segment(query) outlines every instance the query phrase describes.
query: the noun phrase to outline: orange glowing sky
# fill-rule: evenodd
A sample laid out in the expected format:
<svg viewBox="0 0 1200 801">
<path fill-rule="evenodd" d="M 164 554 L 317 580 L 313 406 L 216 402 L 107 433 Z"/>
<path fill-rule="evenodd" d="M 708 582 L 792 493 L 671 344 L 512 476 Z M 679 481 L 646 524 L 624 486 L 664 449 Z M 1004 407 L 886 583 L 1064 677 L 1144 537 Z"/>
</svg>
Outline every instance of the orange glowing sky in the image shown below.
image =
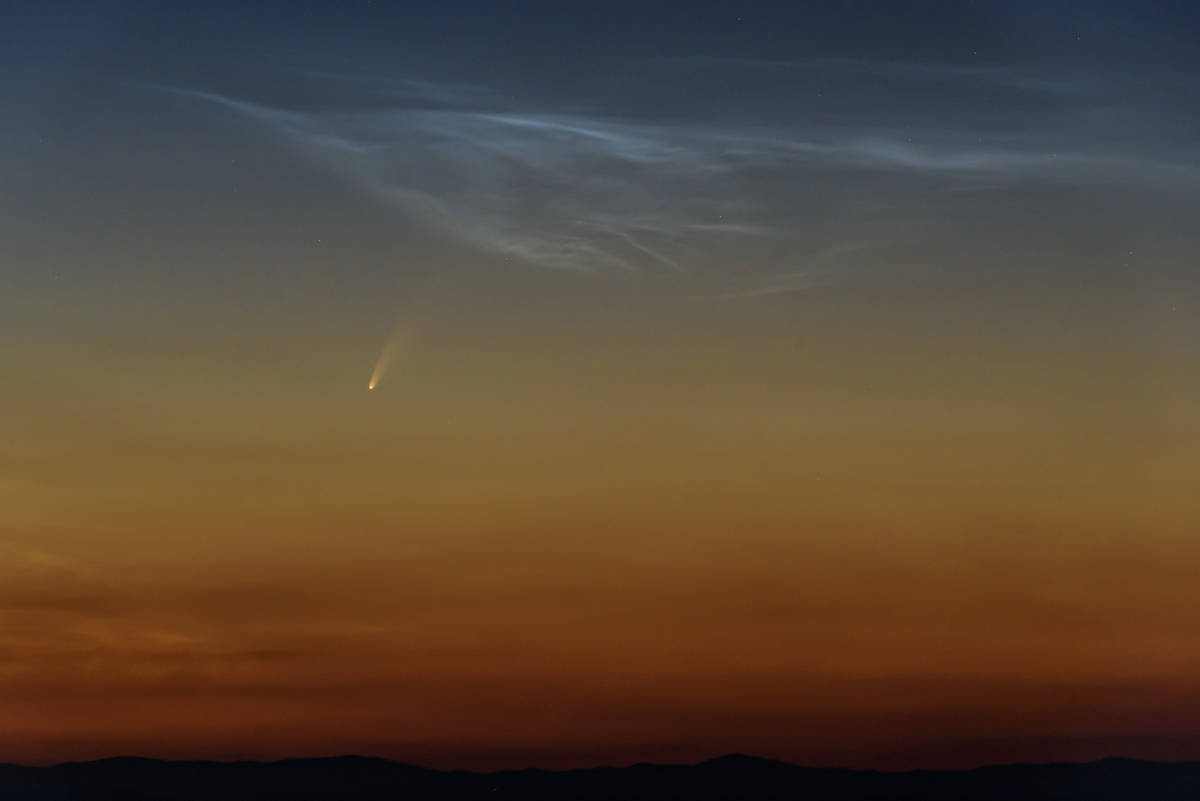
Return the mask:
<svg viewBox="0 0 1200 801">
<path fill-rule="evenodd" d="M 457 117 L 417 118 L 403 132 L 312 110 L 329 100 L 297 71 L 263 71 L 244 94 L 198 66 L 159 76 L 157 49 L 93 73 L 2 74 L 16 88 L 0 150 L 5 195 L 0 234 L 0 761 L 48 762 L 123 754 L 227 758 L 369 753 L 440 766 L 485 767 L 698 759 L 733 750 L 809 763 L 903 767 L 1125 755 L 1200 759 L 1200 500 L 1200 283 L 1194 275 L 1196 178 L 1179 155 L 1141 127 L 1078 143 L 1070 167 L 1044 167 L 1038 148 L 1083 130 L 1063 120 L 1096 95 L 1031 95 L 1005 99 L 1033 119 L 1026 137 L 1010 137 L 986 100 L 949 112 L 925 72 L 905 72 L 930 149 L 897 154 L 859 131 L 865 115 L 830 101 L 822 128 L 799 157 L 730 135 L 713 120 L 641 119 L 643 96 L 606 115 L 544 116 L 557 100 L 514 72 L 505 99 L 528 92 L 539 117 L 490 110 L 446 134 Z M 428 152 L 424 162 L 365 163 L 384 131 Z M 800 65 L 884 101 L 891 90 L 837 67 Z M 764 90 L 793 74 L 773 70 L 730 78 Z M 768 102 L 755 124 L 800 137 Z M 994 80 L 969 70 L 954 81 Z"/>
</svg>

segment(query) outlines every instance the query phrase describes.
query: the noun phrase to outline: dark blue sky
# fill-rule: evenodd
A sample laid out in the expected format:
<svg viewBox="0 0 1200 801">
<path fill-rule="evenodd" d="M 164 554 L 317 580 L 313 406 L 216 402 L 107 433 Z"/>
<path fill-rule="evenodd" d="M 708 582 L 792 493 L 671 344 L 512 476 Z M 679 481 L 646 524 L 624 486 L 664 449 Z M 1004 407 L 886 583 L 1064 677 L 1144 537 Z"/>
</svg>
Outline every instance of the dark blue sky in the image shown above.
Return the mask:
<svg viewBox="0 0 1200 801">
<path fill-rule="evenodd" d="M 786 58 L 823 56 L 889 58 L 927 62 L 1064 64 L 1135 67 L 1196 65 L 1200 13 L 1194 3 L 1151 0 L 1145 2 L 993 0 L 900 3 L 857 0 L 740 3 L 706 0 L 643 2 L 620 0 L 593 3 L 522 0 L 518 2 L 314 2 L 295 2 L 190 4 L 143 2 L 9 4 L 4 35 L 11 60 L 14 45 L 24 58 L 53 61 L 73 51 L 119 62 L 158 58 L 244 56 L 290 47 L 404 48 L 426 57 L 478 52 L 504 62 L 556 57 L 575 63 L 624 57 L 658 55 Z"/>
</svg>

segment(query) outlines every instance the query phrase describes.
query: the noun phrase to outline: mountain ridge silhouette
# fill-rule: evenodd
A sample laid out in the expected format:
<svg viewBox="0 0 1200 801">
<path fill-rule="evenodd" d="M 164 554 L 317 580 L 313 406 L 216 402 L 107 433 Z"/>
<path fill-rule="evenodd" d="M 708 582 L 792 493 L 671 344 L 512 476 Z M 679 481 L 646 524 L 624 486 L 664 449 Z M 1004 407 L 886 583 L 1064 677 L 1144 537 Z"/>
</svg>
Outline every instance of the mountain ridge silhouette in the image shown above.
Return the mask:
<svg viewBox="0 0 1200 801">
<path fill-rule="evenodd" d="M 515 769 L 486 772 L 435 769 L 376 757 L 353 755 L 261 761 L 173 761 L 127 756 L 39 767 L 0 763 L 0 797 L 8 801 L 191 801 L 218 798 L 233 801 L 253 799 L 367 801 L 390 799 L 689 799 L 803 799 L 814 801 L 879 801 L 926 799 L 933 801 L 1083 800 L 1100 801 L 1200 799 L 1200 762 L 1160 762 L 1114 757 L 1083 763 L 1019 763 L 960 770 L 889 771 L 810 767 L 743 754 L 728 754 L 692 764 L 639 763 L 625 767 L 605 766 L 565 770 Z"/>
</svg>

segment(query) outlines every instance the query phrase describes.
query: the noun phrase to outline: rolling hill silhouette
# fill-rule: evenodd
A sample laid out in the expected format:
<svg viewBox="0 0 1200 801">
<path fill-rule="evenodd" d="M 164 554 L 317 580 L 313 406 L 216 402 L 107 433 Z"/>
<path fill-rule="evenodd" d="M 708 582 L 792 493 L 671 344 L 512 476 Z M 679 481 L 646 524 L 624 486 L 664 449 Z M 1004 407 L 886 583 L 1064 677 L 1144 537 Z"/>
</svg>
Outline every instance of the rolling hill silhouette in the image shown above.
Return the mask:
<svg viewBox="0 0 1200 801">
<path fill-rule="evenodd" d="M 963 771 L 916 771 L 899 773 L 802 767 L 776 761 L 734 754 L 691 765 L 638 765 L 559 771 L 521 770 L 486 773 L 435 770 L 380 759 L 355 756 L 263 762 L 176 762 L 126 757 L 44 767 L 0 765 L 0 798 L 10 801 L 139 801 L 220 799 L 224 801 L 329 799 L 356 801 L 391 799 L 636 799 L 805 799 L 809 801 L 889 801 L 893 799 L 928 799 L 932 801 L 1149 800 L 1200 799 L 1200 763 L 1162 763 L 1111 758 L 1086 764 L 1007 765 Z"/>
</svg>

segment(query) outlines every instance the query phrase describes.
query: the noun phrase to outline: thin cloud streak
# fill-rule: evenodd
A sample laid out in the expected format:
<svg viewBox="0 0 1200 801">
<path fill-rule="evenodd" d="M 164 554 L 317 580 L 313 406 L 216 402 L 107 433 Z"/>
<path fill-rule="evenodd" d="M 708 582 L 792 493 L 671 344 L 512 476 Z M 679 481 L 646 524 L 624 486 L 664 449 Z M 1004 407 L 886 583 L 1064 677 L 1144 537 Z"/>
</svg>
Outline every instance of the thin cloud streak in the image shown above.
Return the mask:
<svg viewBox="0 0 1200 801">
<path fill-rule="evenodd" d="M 345 81 L 348 95 L 366 86 L 366 99 L 356 108 L 298 110 L 207 91 L 172 89 L 180 96 L 214 103 L 266 125 L 316 162 L 374 196 L 481 251 L 511 262 L 576 272 L 687 273 L 711 270 L 712 254 L 725 254 L 751 295 L 775 291 L 770 274 L 778 271 L 780 258 L 802 262 L 813 231 L 854 229 L 856 238 L 877 239 L 872 223 L 852 224 L 870 202 L 869 186 L 885 180 L 918 198 L 926 197 L 930 181 L 943 190 L 980 192 L 1009 187 L 1121 185 L 1151 190 L 1195 189 L 1200 170 L 1187 154 L 1168 150 L 1149 157 L 1134 142 L 1083 136 L 1091 109 L 1128 101 L 1097 97 L 1098 87 L 1075 76 L 1040 75 L 1028 70 L 828 61 L 740 66 L 832 80 L 893 79 L 911 84 L 915 106 L 903 121 L 872 117 L 870 109 L 814 106 L 809 123 L 786 114 L 739 124 L 716 119 L 663 122 L 643 115 L 553 110 L 544 102 L 521 105 L 478 86 L 441 85 L 434 81 L 309 72 L 325 83 Z M 995 112 L 983 101 L 934 127 L 922 124 L 920 88 L 950 80 L 984 90 L 1000 84 L 1022 97 L 1051 95 L 1063 101 L 1040 111 L 1018 106 L 1025 119 L 1020 130 L 1009 125 L 1012 109 Z M 730 257 L 749 236 L 776 260 L 765 266 Z M 838 187 L 863 182 L 863 201 L 837 194 Z M 817 243 L 822 248 L 836 247 L 839 239 Z"/>
</svg>

